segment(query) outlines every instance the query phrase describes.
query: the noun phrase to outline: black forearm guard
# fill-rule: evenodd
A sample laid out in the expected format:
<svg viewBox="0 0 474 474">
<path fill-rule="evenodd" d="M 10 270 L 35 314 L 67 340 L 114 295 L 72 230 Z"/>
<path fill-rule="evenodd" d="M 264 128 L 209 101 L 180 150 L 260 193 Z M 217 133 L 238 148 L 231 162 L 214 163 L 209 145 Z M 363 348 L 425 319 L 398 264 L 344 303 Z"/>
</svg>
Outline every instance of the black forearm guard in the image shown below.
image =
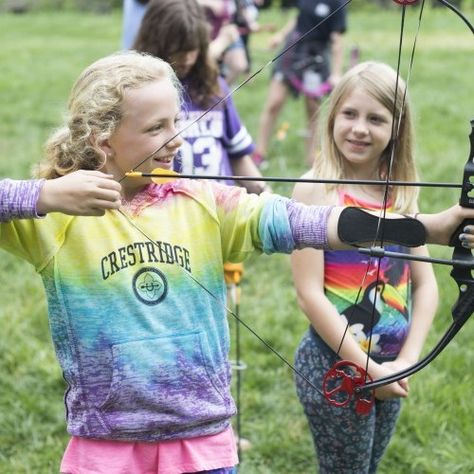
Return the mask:
<svg viewBox="0 0 474 474">
<path fill-rule="evenodd" d="M 413 218 L 408 217 L 393 219 L 381 219 L 379 228 L 379 217 L 371 214 L 361 208 L 353 207 L 347 207 L 341 212 L 338 223 L 338 236 L 341 241 L 350 245 L 360 246 L 370 244 L 379 244 L 383 236 L 383 242 L 402 245 L 408 247 L 417 247 L 425 244 L 426 240 L 426 230 L 423 224 L 419 221 Z"/>
</svg>

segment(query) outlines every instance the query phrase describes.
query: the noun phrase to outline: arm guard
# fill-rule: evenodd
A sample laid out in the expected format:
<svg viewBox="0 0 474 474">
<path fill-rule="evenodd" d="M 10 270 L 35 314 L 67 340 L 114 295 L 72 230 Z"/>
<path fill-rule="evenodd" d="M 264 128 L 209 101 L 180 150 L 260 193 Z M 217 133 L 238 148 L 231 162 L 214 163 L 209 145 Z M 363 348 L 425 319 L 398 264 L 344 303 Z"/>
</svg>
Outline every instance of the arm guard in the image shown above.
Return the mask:
<svg viewBox="0 0 474 474">
<path fill-rule="evenodd" d="M 341 212 L 338 224 L 338 236 L 341 241 L 350 245 L 360 246 L 379 243 L 383 237 L 383 242 L 402 245 L 408 247 L 417 247 L 425 244 L 426 240 L 426 230 L 423 224 L 414 218 L 408 217 L 393 219 L 380 219 L 364 210 L 356 207 L 347 207 Z"/>
</svg>

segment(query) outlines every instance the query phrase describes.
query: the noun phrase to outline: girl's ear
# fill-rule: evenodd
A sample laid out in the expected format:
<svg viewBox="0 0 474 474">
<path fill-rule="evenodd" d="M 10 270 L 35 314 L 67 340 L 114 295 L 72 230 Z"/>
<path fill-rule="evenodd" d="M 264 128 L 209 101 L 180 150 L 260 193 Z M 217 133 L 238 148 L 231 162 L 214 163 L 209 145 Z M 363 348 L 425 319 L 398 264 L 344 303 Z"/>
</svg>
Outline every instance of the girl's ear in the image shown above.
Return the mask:
<svg viewBox="0 0 474 474">
<path fill-rule="evenodd" d="M 113 149 L 108 139 L 98 141 L 96 146 L 105 154 L 107 158 L 110 158 L 113 154 Z"/>
<path fill-rule="evenodd" d="M 98 139 L 94 136 L 91 136 L 91 143 L 93 147 L 98 153 L 100 155 L 104 166 L 113 155 L 113 149 L 108 138 L 106 139 Z"/>
</svg>

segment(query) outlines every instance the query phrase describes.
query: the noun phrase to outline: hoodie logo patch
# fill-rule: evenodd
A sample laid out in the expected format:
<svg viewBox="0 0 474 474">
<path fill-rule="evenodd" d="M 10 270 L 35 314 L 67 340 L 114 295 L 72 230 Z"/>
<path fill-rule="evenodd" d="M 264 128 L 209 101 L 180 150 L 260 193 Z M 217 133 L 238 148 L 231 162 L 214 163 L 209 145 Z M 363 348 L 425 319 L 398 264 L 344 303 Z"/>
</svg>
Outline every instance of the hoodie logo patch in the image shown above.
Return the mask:
<svg viewBox="0 0 474 474">
<path fill-rule="evenodd" d="M 167 294 L 168 288 L 168 284 L 165 275 L 160 271 L 151 267 L 145 267 L 138 271 L 133 278 L 133 291 L 138 300 L 147 305 L 155 305 L 163 301 Z"/>
</svg>

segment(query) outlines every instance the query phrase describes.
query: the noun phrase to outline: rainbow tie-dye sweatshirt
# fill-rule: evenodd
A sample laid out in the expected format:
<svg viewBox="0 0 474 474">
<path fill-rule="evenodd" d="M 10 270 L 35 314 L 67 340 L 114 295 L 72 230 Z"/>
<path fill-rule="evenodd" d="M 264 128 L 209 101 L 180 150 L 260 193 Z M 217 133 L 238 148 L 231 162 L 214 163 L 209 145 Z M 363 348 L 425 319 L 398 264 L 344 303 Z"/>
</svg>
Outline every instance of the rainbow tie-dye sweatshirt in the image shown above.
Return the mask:
<svg viewBox="0 0 474 474">
<path fill-rule="evenodd" d="M 240 189 L 206 182 L 178 180 L 164 185 L 150 185 L 125 208 L 127 217 L 116 211 L 108 211 L 104 217 L 75 217 L 52 213 L 43 219 L 15 220 L 1 224 L 0 246 L 32 263 L 42 277 L 46 292 L 53 343 L 68 386 L 65 397 L 68 430 L 72 435 L 94 438 L 152 441 L 192 437 L 220 432 L 227 426 L 236 409 L 229 390 L 230 374 L 227 358 L 229 347 L 228 328 L 224 305 L 225 290 L 222 265 L 226 261 L 241 261 L 256 250 L 267 253 L 292 251 L 295 246 L 288 219 L 287 200 L 281 197 L 248 195 Z"/>
</svg>

